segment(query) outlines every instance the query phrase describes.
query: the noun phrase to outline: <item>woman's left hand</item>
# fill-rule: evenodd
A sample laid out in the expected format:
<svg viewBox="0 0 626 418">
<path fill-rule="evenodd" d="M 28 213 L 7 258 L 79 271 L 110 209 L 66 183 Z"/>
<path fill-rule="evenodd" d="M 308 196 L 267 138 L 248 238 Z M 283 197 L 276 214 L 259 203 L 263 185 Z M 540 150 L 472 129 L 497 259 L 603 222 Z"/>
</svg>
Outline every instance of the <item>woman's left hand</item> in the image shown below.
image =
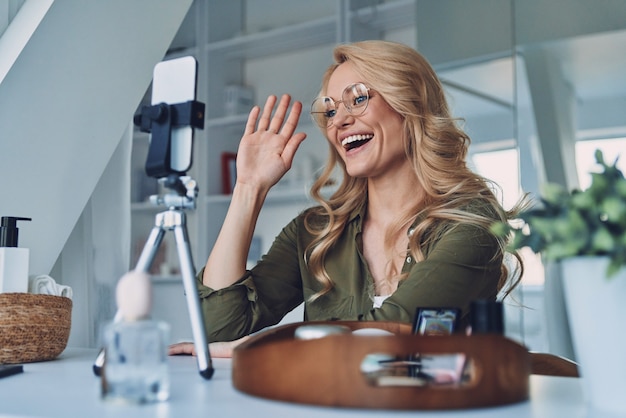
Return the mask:
<svg viewBox="0 0 626 418">
<path fill-rule="evenodd" d="M 217 342 L 209 343 L 209 351 L 212 358 L 231 358 L 232 356 L 233 349 L 238 345 L 249 338 L 248 335 L 237 340 L 226 342 Z M 188 342 L 182 342 L 180 343 L 173 344 L 168 347 L 168 355 L 189 355 L 196 356 L 196 352 L 194 343 Z"/>
</svg>

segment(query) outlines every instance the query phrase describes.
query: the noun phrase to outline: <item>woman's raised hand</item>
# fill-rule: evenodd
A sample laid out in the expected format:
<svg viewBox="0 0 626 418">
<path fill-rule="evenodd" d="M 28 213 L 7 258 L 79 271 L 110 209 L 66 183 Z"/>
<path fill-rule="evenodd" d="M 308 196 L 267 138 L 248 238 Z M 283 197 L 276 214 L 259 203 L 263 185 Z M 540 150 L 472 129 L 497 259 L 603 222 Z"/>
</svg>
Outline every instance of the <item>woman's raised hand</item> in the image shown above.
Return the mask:
<svg viewBox="0 0 626 418">
<path fill-rule="evenodd" d="M 290 169 L 297 148 L 306 137 L 305 133 L 294 133 L 302 110 L 302 103 L 294 102 L 289 112 L 291 97 L 284 94 L 278 103 L 276 96 L 269 96 L 262 110 L 257 105 L 250 111 L 244 132 L 239 145 L 236 162 L 237 174 L 234 188 L 228 211 L 205 267 L 203 277 L 203 284 L 215 290 L 230 286 L 240 278 L 245 272 L 248 254 L 257 221 L 264 201 L 270 189 Z"/>
<path fill-rule="evenodd" d="M 237 156 L 237 185 L 247 185 L 267 191 L 282 178 L 282 177 L 291 167 L 295 153 L 301 143 L 306 137 L 305 132 L 295 133 L 302 108 L 301 102 L 295 101 L 288 113 L 291 98 L 289 95 L 283 95 L 280 100 L 273 115 L 272 114 L 277 101 L 276 96 L 269 96 L 262 110 L 257 105 L 252 109 L 248 118 L 243 136 L 240 143 Z"/>
</svg>

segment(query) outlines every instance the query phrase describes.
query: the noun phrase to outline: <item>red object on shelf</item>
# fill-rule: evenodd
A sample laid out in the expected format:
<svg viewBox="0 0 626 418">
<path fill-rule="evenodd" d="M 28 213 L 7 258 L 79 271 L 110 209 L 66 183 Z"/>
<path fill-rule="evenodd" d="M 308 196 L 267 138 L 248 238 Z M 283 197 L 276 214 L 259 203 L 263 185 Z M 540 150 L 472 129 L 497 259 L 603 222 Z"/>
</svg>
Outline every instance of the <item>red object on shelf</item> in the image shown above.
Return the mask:
<svg viewBox="0 0 626 418">
<path fill-rule="evenodd" d="M 231 194 L 236 180 L 236 153 L 228 152 L 223 152 L 221 156 L 222 183 L 222 194 Z"/>
</svg>

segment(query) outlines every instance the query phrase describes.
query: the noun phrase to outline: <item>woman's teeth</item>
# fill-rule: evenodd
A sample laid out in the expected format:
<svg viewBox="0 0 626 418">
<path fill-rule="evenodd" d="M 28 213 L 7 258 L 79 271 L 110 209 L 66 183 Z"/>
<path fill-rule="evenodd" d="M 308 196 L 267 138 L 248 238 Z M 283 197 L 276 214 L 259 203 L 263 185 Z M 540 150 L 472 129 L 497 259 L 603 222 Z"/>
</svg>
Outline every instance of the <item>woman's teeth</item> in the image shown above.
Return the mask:
<svg viewBox="0 0 626 418">
<path fill-rule="evenodd" d="M 357 134 L 359 135 L 354 135 L 347 137 L 342 140 L 342 146 L 347 150 L 353 149 L 362 145 L 373 138 L 373 134 Z"/>
</svg>

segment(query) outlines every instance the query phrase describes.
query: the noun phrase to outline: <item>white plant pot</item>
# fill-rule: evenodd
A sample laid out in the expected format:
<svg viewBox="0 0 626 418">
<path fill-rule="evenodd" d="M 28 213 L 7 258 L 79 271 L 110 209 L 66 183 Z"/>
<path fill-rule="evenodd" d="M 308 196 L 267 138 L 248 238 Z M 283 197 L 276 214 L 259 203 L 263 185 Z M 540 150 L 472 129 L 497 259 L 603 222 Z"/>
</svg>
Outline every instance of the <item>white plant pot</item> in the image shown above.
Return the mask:
<svg viewBox="0 0 626 418">
<path fill-rule="evenodd" d="M 596 409 L 626 416 L 626 268 L 622 268 L 617 275 L 607 279 L 605 274 L 608 263 L 608 257 L 576 257 L 562 261 L 561 266 L 565 298 L 574 349 L 578 362 L 586 400 Z"/>
</svg>

